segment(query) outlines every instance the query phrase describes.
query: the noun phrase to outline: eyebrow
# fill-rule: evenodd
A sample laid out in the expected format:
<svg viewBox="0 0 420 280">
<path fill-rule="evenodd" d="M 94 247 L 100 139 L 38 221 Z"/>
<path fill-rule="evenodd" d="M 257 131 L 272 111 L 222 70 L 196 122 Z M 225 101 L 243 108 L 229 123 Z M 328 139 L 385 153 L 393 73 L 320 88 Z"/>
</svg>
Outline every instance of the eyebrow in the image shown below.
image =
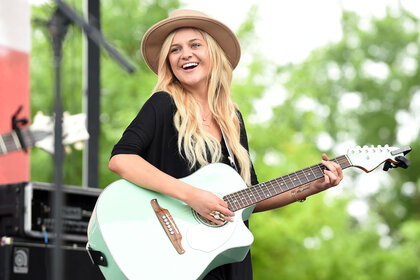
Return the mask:
<svg viewBox="0 0 420 280">
<path fill-rule="evenodd" d="M 194 39 L 190 39 L 188 42 L 190 43 L 196 41 L 201 41 L 201 39 L 197 38 L 192 38 Z M 172 44 L 171 47 L 174 46 L 178 46 L 181 44 L 176 43 L 174 44 Z"/>
</svg>

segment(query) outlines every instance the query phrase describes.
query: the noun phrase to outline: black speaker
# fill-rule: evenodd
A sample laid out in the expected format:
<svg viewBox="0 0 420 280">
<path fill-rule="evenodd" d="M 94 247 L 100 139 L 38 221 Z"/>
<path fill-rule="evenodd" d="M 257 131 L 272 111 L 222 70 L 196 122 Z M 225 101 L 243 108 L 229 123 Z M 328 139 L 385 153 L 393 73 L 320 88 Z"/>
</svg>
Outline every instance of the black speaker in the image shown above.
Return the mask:
<svg viewBox="0 0 420 280">
<path fill-rule="evenodd" d="M 0 280 L 52 280 L 52 259 L 54 251 L 54 246 L 52 245 L 21 240 L 17 240 L 10 238 L 3 238 L 0 247 Z M 78 279 L 79 280 L 103 280 L 104 278 L 98 267 L 92 263 L 85 249 L 82 245 L 73 244 L 68 246 L 62 246 L 63 254 L 63 279 L 68 280 Z"/>
</svg>

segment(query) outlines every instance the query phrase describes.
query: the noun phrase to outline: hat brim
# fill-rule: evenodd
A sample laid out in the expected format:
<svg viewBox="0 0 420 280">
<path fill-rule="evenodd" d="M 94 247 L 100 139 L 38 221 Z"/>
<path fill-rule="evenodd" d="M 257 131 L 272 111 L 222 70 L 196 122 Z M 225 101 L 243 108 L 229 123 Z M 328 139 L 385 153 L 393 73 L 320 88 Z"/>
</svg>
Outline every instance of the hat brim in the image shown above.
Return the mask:
<svg viewBox="0 0 420 280">
<path fill-rule="evenodd" d="M 159 22 L 151 27 L 145 34 L 142 41 L 141 48 L 145 62 L 154 73 L 158 74 L 158 65 L 161 48 L 166 37 L 174 30 L 185 27 L 189 27 L 201 29 L 213 37 L 223 50 L 225 53 L 233 69 L 236 67 L 239 62 L 241 51 L 239 42 L 235 34 L 224 24 L 208 17 L 194 16 L 183 16 L 181 17 L 168 18 Z"/>
</svg>

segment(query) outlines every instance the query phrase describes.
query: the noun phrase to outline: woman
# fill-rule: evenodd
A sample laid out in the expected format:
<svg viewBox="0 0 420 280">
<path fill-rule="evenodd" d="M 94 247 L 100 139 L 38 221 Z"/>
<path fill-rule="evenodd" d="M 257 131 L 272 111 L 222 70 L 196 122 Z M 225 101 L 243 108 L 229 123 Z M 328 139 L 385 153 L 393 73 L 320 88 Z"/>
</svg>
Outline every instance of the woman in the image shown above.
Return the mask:
<svg viewBox="0 0 420 280">
<path fill-rule="evenodd" d="M 224 24 L 196 11 L 188 10 L 176 10 L 166 19 L 157 23 L 148 30 L 142 39 L 142 54 L 149 68 L 158 75 L 158 81 L 152 95 L 126 130 L 121 139 L 115 146 L 108 167 L 120 176 L 138 185 L 184 201 L 204 217 L 217 224 L 223 224 L 223 220 L 232 221 L 234 213 L 228 209 L 227 203 L 213 193 L 190 185 L 178 179 L 187 176 L 208 163 L 219 162 L 229 164 L 229 148 L 235 159 L 232 163 L 248 186 L 257 184 L 257 178 L 248 154 L 247 138 L 242 116 L 230 97 L 230 87 L 233 69 L 237 66 L 240 56 L 240 45 L 234 33 Z M 281 207 L 336 185 L 343 179 L 342 171 L 339 165 L 328 161 L 327 155 L 322 154 L 323 164 L 328 168 L 323 179 L 315 181 L 297 190 L 287 192 L 261 202 L 255 206 L 254 212 L 264 211 Z M 252 269 L 249 253 L 243 262 L 220 266 L 209 273 L 205 279 L 252 279 Z"/>
</svg>

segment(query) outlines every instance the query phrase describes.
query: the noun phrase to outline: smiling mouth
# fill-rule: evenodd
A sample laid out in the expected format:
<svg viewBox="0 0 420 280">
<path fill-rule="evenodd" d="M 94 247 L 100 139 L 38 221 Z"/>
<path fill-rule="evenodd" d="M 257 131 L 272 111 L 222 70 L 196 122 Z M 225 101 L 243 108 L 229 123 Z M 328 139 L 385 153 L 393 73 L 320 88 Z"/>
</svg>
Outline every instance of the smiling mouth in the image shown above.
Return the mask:
<svg viewBox="0 0 420 280">
<path fill-rule="evenodd" d="M 185 70 L 190 70 L 196 68 L 198 65 L 198 63 L 189 63 L 182 65 L 182 68 Z"/>
</svg>

